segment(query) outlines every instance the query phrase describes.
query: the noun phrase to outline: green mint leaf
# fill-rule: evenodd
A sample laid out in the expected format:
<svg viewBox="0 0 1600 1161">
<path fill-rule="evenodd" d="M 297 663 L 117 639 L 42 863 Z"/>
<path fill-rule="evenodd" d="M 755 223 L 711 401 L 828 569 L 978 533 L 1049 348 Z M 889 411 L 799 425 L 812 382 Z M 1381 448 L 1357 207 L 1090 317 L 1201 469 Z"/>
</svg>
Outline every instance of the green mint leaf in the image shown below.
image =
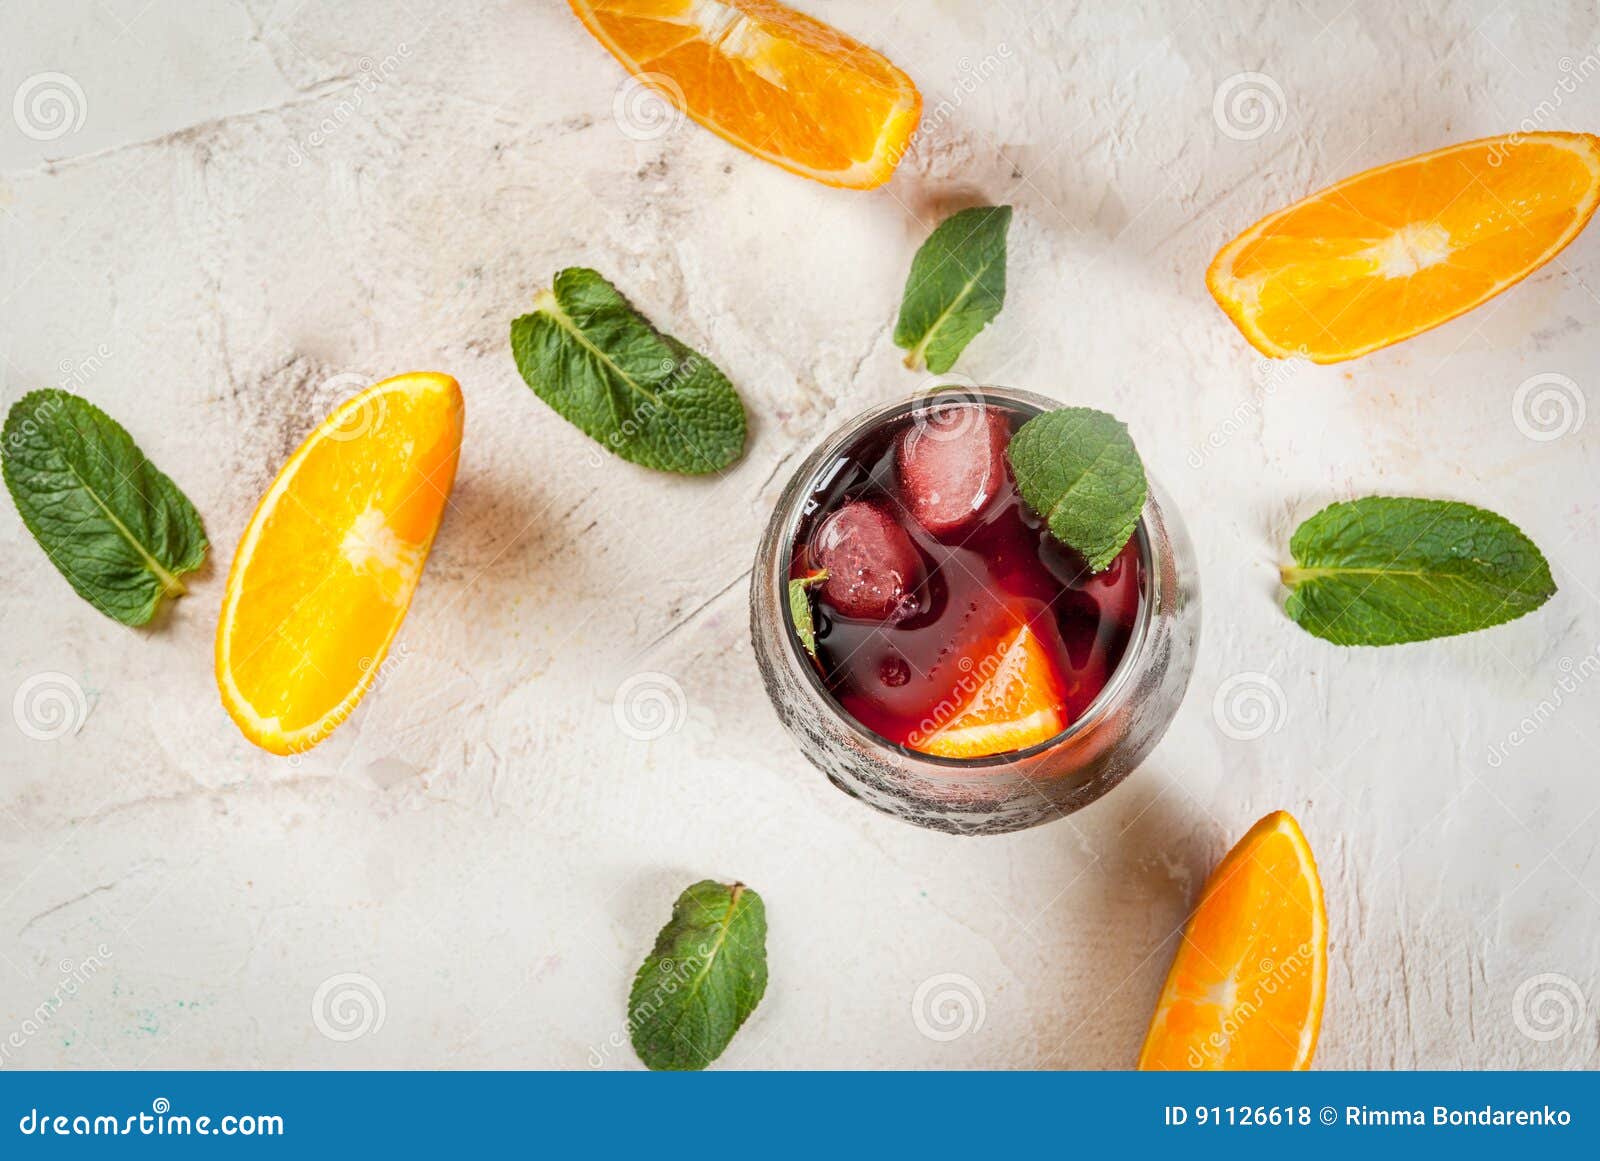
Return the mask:
<svg viewBox="0 0 1600 1161">
<path fill-rule="evenodd" d="M 708 359 L 652 327 L 604 277 L 589 268 L 570 268 L 557 273 L 552 288 L 537 295 L 533 311 L 511 323 L 512 350 L 521 376 L 537 395 L 561 415 L 614 454 L 650 469 L 700 475 L 725 469 L 741 457 L 748 428 L 743 404 L 727 379 Z"/>
<path fill-rule="evenodd" d="M 791 616 L 798 638 L 808 654 L 814 658 L 816 654 L 814 618 L 808 590 L 826 581 L 828 577 L 828 571 L 824 569 L 803 577 L 789 580 L 788 593 Z"/>
<path fill-rule="evenodd" d="M 699 1070 L 715 1061 L 762 998 L 767 983 L 765 908 L 758 894 L 742 884 L 725 885 L 708 879 L 686 889 L 676 901 L 671 917 L 636 975 L 629 1000 L 629 1027 L 633 1046 L 643 1063 L 652 1070 Z"/>
<path fill-rule="evenodd" d="M 1543 605 L 1556 590 L 1547 561 L 1530 539 L 1511 522 L 1492 512 L 1461 502 L 1389 497 L 1371 497 L 1332 504 L 1302 523 L 1291 538 L 1290 551 L 1295 563 L 1282 569 L 1282 581 L 1291 590 L 1286 602 L 1287 614 L 1311 634 L 1341 645 L 1383 645 L 1413 642 L 1479 630 L 1515 619 Z"/>
<path fill-rule="evenodd" d="M 1065 408 L 1040 414 L 1022 425 L 1011 441 L 1007 453 L 1016 483 L 1026 503 L 1045 520 L 1053 536 L 1083 556 L 1093 572 L 1107 568 L 1130 539 L 1140 520 L 1148 489 L 1144 468 L 1125 425 L 1107 413 L 1087 408 Z"/>
<path fill-rule="evenodd" d="M 209 545 L 198 512 L 176 485 L 149 462 L 123 427 L 87 400 L 60 389 L 33 391 L 12 405 L 0 434 L 0 465 L 6 486 L 27 528 L 77 593 L 106 615 L 132 627 L 149 622 L 163 596 L 179 597 L 186 591 L 179 577 L 200 566 Z"/>
<path fill-rule="evenodd" d="M 1012 214 L 1011 206 L 967 208 L 946 219 L 932 233 L 913 258 L 893 341 L 908 352 L 904 364 L 914 370 L 922 363 L 935 375 L 947 371 L 970 341 L 1001 311 L 1006 284 L 1006 238 Z"/>
</svg>

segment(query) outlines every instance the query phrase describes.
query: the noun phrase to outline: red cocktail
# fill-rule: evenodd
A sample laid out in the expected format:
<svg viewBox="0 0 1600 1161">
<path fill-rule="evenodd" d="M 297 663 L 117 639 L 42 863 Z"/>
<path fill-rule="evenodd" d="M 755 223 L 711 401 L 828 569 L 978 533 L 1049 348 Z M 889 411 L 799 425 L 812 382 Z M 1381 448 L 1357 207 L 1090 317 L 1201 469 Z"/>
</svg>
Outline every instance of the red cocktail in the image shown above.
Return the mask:
<svg viewBox="0 0 1600 1161">
<path fill-rule="evenodd" d="M 809 590 L 815 624 L 814 663 L 828 692 L 855 721 L 893 744 L 942 758 L 975 758 L 1024 750 L 1049 741 L 1081 717 L 1108 682 L 1130 645 L 1145 585 L 1136 537 L 1105 571 L 1093 575 L 1079 556 L 1054 539 L 1014 488 L 1005 452 L 1012 435 L 1032 414 L 992 401 L 945 398 L 866 429 L 838 455 L 811 492 L 792 544 L 790 578 L 819 578 Z"/>
</svg>

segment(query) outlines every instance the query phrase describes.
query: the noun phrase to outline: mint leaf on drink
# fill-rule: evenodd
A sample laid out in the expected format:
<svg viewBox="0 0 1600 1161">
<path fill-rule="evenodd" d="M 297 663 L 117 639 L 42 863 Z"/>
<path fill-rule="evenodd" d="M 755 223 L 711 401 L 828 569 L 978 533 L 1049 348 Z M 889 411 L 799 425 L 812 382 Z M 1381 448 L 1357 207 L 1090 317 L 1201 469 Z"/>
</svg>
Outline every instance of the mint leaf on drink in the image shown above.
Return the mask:
<svg viewBox="0 0 1600 1161">
<path fill-rule="evenodd" d="M 808 590 L 827 581 L 829 573 L 824 569 L 803 577 L 794 578 L 789 581 L 788 594 L 791 617 L 799 640 L 809 655 L 816 658 L 815 628 L 812 608 Z"/>
<path fill-rule="evenodd" d="M 1535 544 L 1514 524 L 1495 513 L 1461 502 L 1391 497 L 1370 497 L 1329 505 L 1300 525 L 1289 542 L 1294 564 L 1282 567 L 1282 582 L 1291 590 L 1286 602 L 1286 613 L 1311 634 L 1340 645 L 1383 645 L 1413 642 L 1475 631 L 1512 620 L 1542 606 L 1556 590 L 1547 561 Z"/>
<path fill-rule="evenodd" d="M 720 1055 L 763 996 L 767 981 L 765 908 L 760 896 L 741 883 L 727 885 L 708 880 L 691 885 L 678 897 L 669 920 L 636 975 L 629 1000 L 629 1028 L 633 1045 L 641 1060 L 652 1070 L 697 1070 L 706 1067 Z"/>
<path fill-rule="evenodd" d="M 557 273 L 552 288 L 536 295 L 533 311 L 511 323 L 511 345 L 520 375 L 534 392 L 562 416 L 614 454 L 648 468 L 685 474 L 702 474 L 724 470 L 741 457 L 748 429 L 744 407 L 728 379 L 708 359 L 654 328 L 603 276 L 587 268 L 570 268 Z"/>
<path fill-rule="evenodd" d="M 1054 538 L 1081 554 L 1094 573 L 1108 568 L 1136 530 L 1149 489 L 1143 466 L 1125 425 L 1107 413 L 1086 408 L 1065 408 L 1040 414 L 1021 425 L 1006 451 L 1016 483 L 1027 505 L 1044 518 Z"/>
<path fill-rule="evenodd" d="M 51 389 L 29 392 L 11 407 L 0 435 L 0 465 L 7 488 L 26 527 L 77 593 L 100 611 L 128 626 L 147 624 L 164 596 L 179 597 L 186 591 L 180 577 L 200 566 L 209 545 L 198 512 L 173 482 L 149 462 L 125 429 L 91 402 L 63 390 Z"/>
<path fill-rule="evenodd" d="M 895 344 L 908 352 L 904 364 L 914 370 L 921 364 L 936 375 L 947 371 L 971 340 L 997 315 L 1003 306 L 1006 284 L 1006 240 L 1012 213 L 1011 206 L 969 208 L 953 214 L 935 229 L 914 257 L 894 335 Z"/>
</svg>

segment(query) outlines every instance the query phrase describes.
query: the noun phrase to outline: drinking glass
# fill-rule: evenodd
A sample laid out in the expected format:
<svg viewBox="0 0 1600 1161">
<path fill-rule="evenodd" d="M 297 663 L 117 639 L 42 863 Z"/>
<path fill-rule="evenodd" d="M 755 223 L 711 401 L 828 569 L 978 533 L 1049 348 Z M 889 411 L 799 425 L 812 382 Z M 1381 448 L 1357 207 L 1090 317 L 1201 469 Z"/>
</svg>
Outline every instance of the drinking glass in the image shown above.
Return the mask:
<svg viewBox="0 0 1600 1161">
<path fill-rule="evenodd" d="M 1153 478 L 1135 537 L 1144 575 L 1141 603 L 1126 651 L 1098 697 L 1064 732 L 1032 748 L 980 758 L 954 759 L 924 754 L 892 742 L 861 725 L 835 701 L 795 634 L 787 595 L 795 533 L 849 449 L 868 431 L 897 421 L 916 410 L 944 403 L 991 403 L 1029 416 L 1064 405 L 1046 397 L 1008 387 L 959 387 L 925 392 L 868 410 L 841 427 L 807 458 L 784 488 L 759 544 L 752 574 L 750 608 L 752 638 L 765 689 L 779 717 L 804 754 L 836 787 L 870 806 L 914 824 L 957 834 L 1004 834 L 1072 814 L 1110 791 L 1132 772 L 1159 741 L 1175 715 L 1192 673 L 1200 626 L 1200 603 L 1193 549 L 1176 510 Z"/>
</svg>

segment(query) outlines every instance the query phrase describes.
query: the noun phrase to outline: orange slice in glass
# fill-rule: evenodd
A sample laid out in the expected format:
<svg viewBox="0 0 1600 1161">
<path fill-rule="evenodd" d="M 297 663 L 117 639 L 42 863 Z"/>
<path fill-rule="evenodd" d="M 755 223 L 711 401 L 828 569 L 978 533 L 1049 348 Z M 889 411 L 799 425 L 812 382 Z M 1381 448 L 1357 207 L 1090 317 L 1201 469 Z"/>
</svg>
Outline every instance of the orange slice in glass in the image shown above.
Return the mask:
<svg viewBox="0 0 1600 1161">
<path fill-rule="evenodd" d="M 1327 971 L 1327 920 L 1318 872 L 1303 832 L 1290 813 L 1279 811 L 1260 820 L 1216 867 L 1184 932 L 1139 1059 L 1140 1070 L 1296 1070 L 1310 1067 L 1321 1023 Z"/>
<path fill-rule="evenodd" d="M 1271 357 L 1302 357 L 1321 364 L 1351 359 L 1436 327 L 1484 302 L 1548 262 L 1584 228 L 1600 202 L 1600 137 L 1577 133 L 1536 133 L 1483 139 L 1453 146 L 1360 173 L 1258 222 L 1218 252 L 1207 273 L 1207 284 L 1216 300 L 1255 348 Z"/>
<path fill-rule="evenodd" d="M 770 0 L 568 0 L 579 19 L 640 83 L 648 86 L 701 125 L 748 152 L 798 174 L 835 186 L 872 189 L 889 179 L 920 119 L 921 97 L 910 78 L 881 55 L 832 27 Z M 619 97 L 618 116 L 625 116 L 626 101 Z"/>
<path fill-rule="evenodd" d="M 294 452 L 260 502 L 241 539 L 231 567 L 216 638 L 215 668 L 223 705 L 249 740 L 275 754 L 299 753 L 320 742 L 351 713 L 374 679 L 407 610 L 444 511 L 456 469 L 462 433 L 463 400 L 456 380 L 438 373 L 412 373 L 380 382 L 339 405 Z"/>
<path fill-rule="evenodd" d="M 975 758 L 1024 749 L 1048 740 L 1066 728 L 1059 682 L 1045 648 L 1025 622 L 974 665 L 957 687 L 967 692 L 941 725 L 934 714 L 935 729 L 925 735 L 914 735 L 906 744 L 924 753 L 951 758 Z"/>
</svg>

